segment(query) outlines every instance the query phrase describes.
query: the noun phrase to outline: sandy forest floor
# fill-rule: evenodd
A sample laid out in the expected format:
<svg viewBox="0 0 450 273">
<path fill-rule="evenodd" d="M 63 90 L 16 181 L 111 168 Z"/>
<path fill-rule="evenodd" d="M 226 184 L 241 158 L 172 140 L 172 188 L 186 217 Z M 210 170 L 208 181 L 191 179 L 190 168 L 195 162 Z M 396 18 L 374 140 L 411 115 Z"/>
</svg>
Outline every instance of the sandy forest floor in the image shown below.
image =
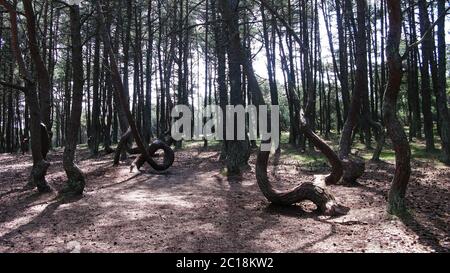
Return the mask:
<svg viewBox="0 0 450 273">
<path fill-rule="evenodd" d="M 78 157 L 80 166 L 87 175 L 87 185 L 84 196 L 75 200 L 63 201 L 57 198 L 56 190 L 61 189 L 66 179 L 61 163 L 62 150 L 57 150 L 48 155 L 52 164 L 49 170 L 48 180 L 56 193 L 40 195 L 34 190 L 22 190 L 28 177 L 31 164 L 30 155 L 0 155 L 0 252 L 260 252 L 450 252 L 450 168 L 423 161 L 413 161 L 413 172 L 408 193 L 409 216 L 399 218 L 388 216 L 385 212 L 387 192 L 393 172 L 393 165 L 389 163 L 368 163 L 366 174 L 361 178 L 359 187 L 332 186 L 331 189 L 340 203 L 350 208 L 349 215 L 333 218 L 321 216 L 314 212 L 314 205 L 308 202 L 287 208 L 270 206 L 260 192 L 255 180 L 253 155 L 250 168 L 241 178 L 227 178 L 221 174 L 222 163 L 218 160 L 218 151 L 192 147 L 185 150 L 177 151 L 174 165 L 166 174 L 156 174 L 144 168 L 142 173 L 130 173 L 129 168 L 132 158 L 117 167 L 112 166 L 112 155 L 90 158 L 87 149 L 80 150 Z M 288 158 L 282 158 L 276 168 L 270 167 L 271 178 L 280 187 L 290 187 L 303 181 L 313 180 L 313 174 L 326 173 L 326 166 L 310 168 Z"/>
</svg>

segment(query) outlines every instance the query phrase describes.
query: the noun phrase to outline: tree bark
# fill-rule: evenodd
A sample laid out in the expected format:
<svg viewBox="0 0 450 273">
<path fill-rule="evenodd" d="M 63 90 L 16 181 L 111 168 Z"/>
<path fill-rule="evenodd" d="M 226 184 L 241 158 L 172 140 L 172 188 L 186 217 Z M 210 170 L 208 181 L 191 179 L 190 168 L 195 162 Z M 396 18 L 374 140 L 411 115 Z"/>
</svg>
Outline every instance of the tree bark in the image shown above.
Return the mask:
<svg viewBox="0 0 450 273">
<path fill-rule="evenodd" d="M 75 155 L 78 137 L 78 133 L 80 129 L 80 121 L 82 109 L 84 76 L 83 72 L 81 30 L 80 9 L 78 5 L 72 5 L 70 8 L 70 24 L 72 48 L 72 77 L 73 82 L 72 103 L 71 111 L 69 120 L 65 147 L 63 157 L 63 164 L 68 180 L 66 187 L 63 189 L 62 193 L 69 195 L 82 195 L 85 185 L 85 180 L 83 172 L 75 163 Z"/>
<path fill-rule="evenodd" d="M 440 113 L 441 122 L 440 123 L 443 157 L 443 162 L 450 166 L 450 120 L 448 108 L 447 104 L 446 79 L 446 64 L 447 56 L 446 52 L 445 31 L 445 16 L 441 15 L 445 13 L 445 0 L 438 0 L 438 13 L 440 17 L 438 24 L 438 62 L 439 84 L 438 88 L 437 97 L 438 109 Z"/>
<path fill-rule="evenodd" d="M 355 82 L 355 86 L 350 107 L 344 127 L 341 136 L 339 147 L 339 156 L 341 160 L 345 160 L 344 179 L 346 182 L 353 183 L 364 173 L 364 164 L 361 164 L 362 159 L 356 160 L 348 157 L 351 151 L 352 141 L 352 135 L 360 115 L 361 105 L 363 101 L 363 97 L 368 95 L 367 64 L 367 59 L 366 26 L 365 22 L 366 16 L 366 9 L 367 5 L 366 0 L 357 0 L 357 15 L 358 27 L 356 35 L 356 50 L 355 59 L 356 65 Z M 368 114 L 366 113 L 366 118 Z"/>
<path fill-rule="evenodd" d="M 433 120 L 431 104 L 431 97 L 430 76 L 429 71 L 430 65 L 431 59 L 430 61 L 431 52 L 432 48 L 429 47 L 433 45 L 430 45 L 429 38 L 422 44 L 422 54 L 421 77 L 422 101 L 422 108 L 424 119 L 424 128 L 426 144 L 426 150 L 430 152 L 435 150 L 434 135 L 433 130 L 434 124 Z M 425 36 L 428 29 L 430 25 L 428 20 L 428 16 L 426 6 L 426 0 L 419 0 L 418 4 L 419 8 L 420 24 L 420 28 L 421 36 Z"/>
<path fill-rule="evenodd" d="M 96 22 L 96 31 L 94 48 L 93 69 L 93 91 L 92 98 L 93 96 L 92 105 L 92 117 L 91 121 L 92 123 L 90 135 L 89 140 L 89 146 L 92 154 L 97 155 L 98 153 L 100 140 L 100 102 L 99 89 L 100 67 L 100 32 L 98 22 Z"/>
<path fill-rule="evenodd" d="M 299 99 L 294 91 L 294 96 L 293 101 L 295 106 L 300 114 L 300 127 L 302 131 L 315 147 L 319 149 L 327 158 L 332 166 L 332 173 L 328 176 L 313 183 L 307 182 L 291 190 L 285 191 L 279 191 L 274 189 L 267 176 L 267 168 L 270 152 L 260 150 L 258 153 L 256 167 L 256 175 L 258 184 L 265 197 L 274 204 L 285 205 L 290 205 L 305 200 L 309 200 L 315 203 L 319 211 L 325 214 L 336 215 L 344 214 L 349 210 L 336 203 L 335 199 L 326 188 L 326 183 L 336 183 L 342 176 L 342 164 L 338 157 L 328 145 L 309 128 L 303 115 Z M 249 53 L 244 52 L 241 47 L 239 56 L 243 62 L 244 71 L 248 77 L 249 85 L 249 89 L 252 94 L 252 98 L 255 105 L 266 105 L 260 88 L 255 75 Z M 283 21 L 287 29 L 291 29 L 288 23 L 279 17 L 278 13 L 268 4 L 263 0 L 260 2 L 276 17 L 281 21 Z M 301 41 L 293 32 L 292 34 L 297 41 Z M 270 125 L 270 113 L 269 115 L 268 122 Z"/>
<path fill-rule="evenodd" d="M 239 32 L 238 17 L 239 19 L 238 6 L 239 1 L 235 0 L 220 0 L 222 16 L 228 29 L 228 61 L 229 69 L 230 91 L 230 103 L 235 106 L 244 104 L 241 86 L 241 77 L 242 73 L 241 68 L 241 41 Z M 250 147 L 248 139 L 244 140 L 227 140 L 227 155 L 226 162 L 228 175 L 240 174 L 242 168 L 248 165 L 248 161 L 250 154 Z M 235 131 L 236 133 L 236 121 L 235 124 Z"/>
<path fill-rule="evenodd" d="M 51 127 L 52 125 L 50 121 L 51 113 L 51 102 L 50 98 L 51 94 L 51 87 L 49 74 L 39 50 L 37 39 L 37 33 L 36 20 L 32 5 L 32 0 L 23 0 L 23 3 L 25 12 L 27 33 L 28 33 L 28 43 L 30 51 L 31 58 L 36 69 L 38 82 L 39 86 L 39 99 L 42 122 L 46 125 L 48 132 L 51 137 Z"/>
<path fill-rule="evenodd" d="M 13 53 L 19 68 L 19 72 L 25 83 L 25 98 L 30 110 L 30 122 L 31 144 L 33 163 L 30 179 L 26 187 L 29 188 L 33 188 L 37 186 L 38 190 L 42 193 L 52 191 L 45 179 L 45 175 L 50 164 L 42 157 L 41 113 L 36 90 L 36 86 L 32 78 L 31 74 L 27 69 L 19 45 L 19 41 L 17 17 L 17 13 L 14 6 L 11 6 L 6 0 L 0 0 L 0 5 L 3 5 L 10 15 L 11 39 L 11 45 Z"/>
<path fill-rule="evenodd" d="M 402 77 L 402 65 L 401 58 L 399 54 L 399 47 L 401 35 L 401 9 L 399 0 L 387 0 L 387 5 L 389 17 L 389 29 L 386 46 L 386 51 L 388 71 L 388 81 L 384 96 L 383 107 L 383 117 L 388 133 L 393 145 L 396 157 L 395 171 L 391 187 L 388 198 L 388 212 L 392 214 L 398 214 L 403 212 L 405 208 L 405 195 L 411 171 L 410 161 L 411 153 L 407 137 L 401 124 L 397 116 L 397 103 Z"/>
</svg>

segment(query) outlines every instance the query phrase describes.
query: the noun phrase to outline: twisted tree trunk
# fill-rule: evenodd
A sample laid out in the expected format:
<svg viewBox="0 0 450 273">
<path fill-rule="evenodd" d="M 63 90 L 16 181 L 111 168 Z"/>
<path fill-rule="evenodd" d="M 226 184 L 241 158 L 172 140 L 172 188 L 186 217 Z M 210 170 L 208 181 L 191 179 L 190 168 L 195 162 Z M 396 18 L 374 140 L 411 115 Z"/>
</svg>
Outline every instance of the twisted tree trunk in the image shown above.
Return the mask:
<svg viewBox="0 0 450 273">
<path fill-rule="evenodd" d="M 348 183 L 355 183 L 358 178 L 364 173 L 365 167 L 364 160 L 350 155 L 352 143 L 352 133 L 354 132 L 361 110 L 362 103 L 365 103 L 364 97 L 368 96 L 367 63 L 366 23 L 365 25 L 367 5 L 366 0 L 357 0 L 357 20 L 358 28 L 356 34 L 356 47 L 355 60 L 356 64 L 355 83 L 355 88 L 352 97 L 351 103 L 345 124 L 341 136 L 339 147 L 339 156 L 345 166 L 344 171 L 344 180 Z M 363 114 L 366 120 L 370 119 L 368 113 Z"/>
<path fill-rule="evenodd" d="M 108 53 L 112 79 L 114 84 L 114 89 L 123 111 L 130 126 L 131 131 L 138 147 L 141 153 L 145 160 L 153 168 L 158 170 L 159 166 L 151 157 L 146 149 L 146 145 L 143 141 L 133 117 L 129 107 L 126 91 L 123 84 L 117 64 L 116 58 L 112 47 L 111 42 L 110 36 L 106 29 L 105 24 L 105 19 L 101 7 L 100 0 L 96 0 L 94 3 L 96 9 L 100 27 L 100 31 L 104 45 L 105 49 Z"/>
<path fill-rule="evenodd" d="M 399 54 L 399 47 L 401 35 L 401 9 L 399 0 L 388 0 L 387 5 L 389 16 L 389 31 L 387 39 L 386 49 L 388 72 L 388 81 L 384 96 L 383 107 L 383 117 L 387 130 L 389 136 L 393 144 L 396 157 L 396 166 L 391 188 L 388 197 L 388 212 L 392 214 L 397 214 L 403 212 L 405 208 L 405 195 L 411 171 L 410 162 L 411 152 L 407 137 L 401 124 L 397 116 L 397 101 L 402 78 L 402 65 L 401 58 Z"/>
<path fill-rule="evenodd" d="M 299 122 L 300 129 L 314 146 L 322 152 L 326 156 L 332 167 L 332 172 L 326 179 L 326 184 L 336 184 L 342 178 L 343 172 L 343 165 L 337 154 L 333 151 L 329 145 L 311 130 L 306 123 L 299 98 L 295 92 L 293 91 L 292 100 L 295 110 L 300 115 Z M 260 0 L 260 2 L 274 17 L 282 23 L 288 32 L 290 32 L 293 37 L 300 47 L 304 47 L 302 41 L 300 38 L 288 23 L 266 0 Z M 246 59 L 244 54 L 243 56 L 244 64 L 244 68 L 246 68 L 248 73 L 253 74 L 253 76 L 248 75 L 249 79 L 253 79 L 254 84 L 259 90 L 259 85 L 256 80 L 250 60 Z M 255 98 L 255 105 L 265 105 L 260 89 L 258 95 L 252 94 Z"/>
<path fill-rule="evenodd" d="M 281 191 L 274 189 L 267 175 L 267 169 L 270 152 L 259 150 L 256 165 L 256 176 L 258 185 L 266 198 L 272 203 L 282 205 L 289 205 L 300 202 L 305 200 L 309 200 L 315 203 L 319 211 L 325 214 L 332 215 L 338 215 L 347 213 L 348 209 L 338 204 L 331 193 L 326 188 L 326 183 L 336 183 L 342 178 L 342 163 L 334 151 L 318 136 L 309 128 L 304 117 L 299 100 L 295 92 L 294 93 L 293 102 L 296 109 L 300 114 L 300 122 L 299 126 L 301 130 L 313 145 L 325 155 L 332 166 L 332 173 L 326 177 L 317 177 L 314 182 L 306 182 L 296 188 L 286 191 Z M 249 90 L 252 94 L 252 98 L 255 105 L 266 105 L 259 85 L 257 81 L 249 54 L 245 52 L 240 48 L 240 58 L 246 74 L 248 78 Z M 280 18 L 275 10 L 263 0 L 261 2 L 275 17 Z M 287 30 L 292 28 L 283 20 Z M 268 125 L 270 125 L 270 113 L 268 116 Z M 295 40 L 299 41 L 298 36 Z M 293 34 L 294 38 L 297 36 Z"/>
</svg>

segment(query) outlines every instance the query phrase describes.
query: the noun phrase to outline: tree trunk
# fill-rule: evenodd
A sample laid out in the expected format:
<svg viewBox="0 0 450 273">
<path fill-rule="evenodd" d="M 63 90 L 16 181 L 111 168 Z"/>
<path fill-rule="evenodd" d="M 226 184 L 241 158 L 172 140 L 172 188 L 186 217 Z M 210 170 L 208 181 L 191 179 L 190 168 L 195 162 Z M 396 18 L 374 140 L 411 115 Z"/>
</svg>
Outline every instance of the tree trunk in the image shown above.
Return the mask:
<svg viewBox="0 0 450 273">
<path fill-rule="evenodd" d="M 429 40 L 423 42 L 422 49 L 421 82 L 422 96 L 422 108 L 424 119 L 424 128 L 426 143 L 426 150 L 430 152 L 435 150 L 434 135 L 433 130 L 434 124 L 433 120 L 431 104 L 431 97 L 430 76 L 429 72 L 431 51 Z M 419 0 L 418 4 L 419 8 L 420 21 L 420 25 L 421 37 L 425 36 L 426 32 L 430 27 L 426 6 L 426 0 Z"/>
<path fill-rule="evenodd" d="M 26 83 L 24 89 L 26 102 L 30 110 L 30 122 L 31 144 L 33 163 L 32 172 L 31 170 L 30 180 L 26 187 L 29 188 L 33 188 L 37 186 L 38 190 L 42 193 L 52 191 L 45 179 L 45 176 L 50 165 L 44 158 L 42 154 L 42 137 L 46 137 L 41 132 L 41 113 L 36 90 L 36 86 L 32 79 L 31 73 L 27 69 L 19 45 L 19 41 L 17 17 L 17 13 L 14 7 L 10 5 L 7 1 L 0 0 L 0 5 L 4 5 L 10 16 L 11 38 L 11 43 L 12 51 L 18 65 L 20 74 Z"/>
<path fill-rule="evenodd" d="M 239 31 L 238 18 L 239 20 L 238 5 L 238 1 L 234 0 L 220 0 L 222 13 L 222 16 L 228 29 L 228 62 L 229 66 L 230 92 L 230 101 L 231 105 L 244 105 L 241 86 L 241 77 L 242 73 L 241 68 L 241 57 L 240 53 L 241 41 Z M 227 140 L 227 174 L 232 175 L 239 174 L 242 168 L 248 165 L 248 161 L 250 154 L 250 147 L 248 139 L 244 140 Z M 236 123 L 236 117 L 234 117 L 235 121 L 235 126 L 234 130 L 236 135 L 236 127 L 238 120 Z"/>
<path fill-rule="evenodd" d="M 65 147 L 63 157 L 63 164 L 68 180 L 66 187 L 63 189 L 62 193 L 70 195 L 82 195 L 85 185 L 85 180 L 83 172 L 78 167 L 75 163 L 75 156 L 82 109 L 84 76 L 83 72 L 81 30 L 80 9 L 78 5 L 72 5 L 70 8 L 70 24 L 72 48 L 72 69 L 73 81 L 72 104 L 68 127 Z"/>
<path fill-rule="evenodd" d="M 225 113 L 228 102 L 228 94 L 226 82 L 226 55 L 224 37 L 224 27 L 222 22 L 218 20 L 218 14 L 216 6 L 216 0 L 211 0 L 211 9 L 213 18 L 212 19 L 214 26 L 215 51 L 217 58 L 217 79 L 219 98 L 219 102 L 222 112 Z M 220 158 L 223 160 L 227 158 L 227 143 L 226 139 L 222 142 L 222 146 Z M 226 124 L 226 120 L 223 123 L 223 132 L 225 132 Z"/>
<path fill-rule="evenodd" d="M 26 26 L 28 34 L 28 43 L 30 51 L 31 58 L 35 67 L 37 72 L 37 76 L 39 87 L 39 99 L 41 115 L 42 122 L 46 125 L 48 132 L 51 137 L 51 124 L 50 120 L 51 112 L 51 100 L 50 102 L 51 87 L 49 74 L 39 50 L 37 39 L 37 33 L 36 20 L 32 5 L 32 0 L 23 0 L 24 7 L 26 20 Z"/>
<path fill-rule="evenodd" d="M 293 99 L 294 105 L 300 114 L 300 127 L 302 131 L 313 144 L 325 155 L 332 165 L 332 173 L 323 180 L 317 179 L 318 181 L 313 183 L 307 182 L 289 191 L 279 191 L 273 188 L 267 176 L 267 165 L 269 158 L 270 152 L 264 151 L 259 151 L 256 166 L 256 175 L 258 184 L 265 197 L 270 201 L 276 204 L 285 205 L 289 205 L 306 200 L 310 200 L 315 203 L 319 211 L 326 214 L 334 215 L 345 214 L 348 210 L 337 204 L 332 196 L 326 188 L 326 183 L 336 183 L 342 177 L 342 167 L 341 162 L 337 156 L 327 144 L 315 134 L 312 131 L 308 126 L 301 110 L 300 101 L 294 92 L 295 97 Z M 266 105 L 260 88 L 255 75 L 249 53 L 244 52 L 241 47 L 239 56 L 243 62 L 244 71 L 248 78 L 250 91 L 255 105 Z M 285 25 L 287 29 L 291 29 L 288 23 L 282 19 L 274 9 L 263 0 L 261 2 L 264 6 L 267 9 Z M 297 41 L 301 41 L 295 33 L 291 33 Z M 270 124 L 270 118 L 268 118 L 268 124 Z"/>
<path fill-rule="evenodd" d="M 94 48 L 93 71 L 93 91 L 92 98 L 93 96 L 92 107 L 92 123 L 90 135 L 89 140 L 89 146 L 92 154 L 97 155 L 99 149 L 100 129 L 100 100 L 99 89 L 100 67 L 100 36 L 98 23 L 97 21 L 97 26 L 96 31 Z"/>
<path fill-rule="evenodd" d="M 392 141 L 396 157 L 395 171 L 391 187 L 388 198 L 388 212 L 392 214 L 398 214 L 403 212 L 405 208 L 405 194 L 411 171 L 410 162 L 411 153 L 407 137 L 397 116 L 397 101 L 402 78 L 402 65 L 401 58 L 399 54 L 399 47 L 401 35 L 401 9 L 399 0 L 387 0 L 387 6 L 389 13 L 389 29 L 386 46 L 386 51 L 388 71 L 388 81 L 384 96 L 383 107 L 383 118 L 387 129 L 388 135 Z"/>
<path fill-rule="evenodd" d="M 355 160 L 351 158 L 348 158 L 351 151 L 352 141 L 352 134 L 360 115 L 361 105 L 364 96 L 367 101 L 364 102 L 368 104 L 367 56 L 366 29 L 365 18 L 366 20 L 366 9 L 367 5 L 366 0 L 357 0 L 357 15 L 358 27 L 356 35 L 356 50 L 355 59 L 356 65 L 355 84 L 355 88 L 352 95 L 352 99 L 346 122 L 345 122 L 340 141 L 340 146 L 339 156 L 341 160 L 345 160 L 344 179 L 346 182 L 353 183 L 364 173 L 364 164 L 360 164 L 363 160 Z M 367 117 L 368 113 L 364 114 L 368 120 L 371 117 Z"/>
<path fill-rule="evenodd" d="M 445 0 L 438 0 L 438 13 L 441 18 L 439 18 L 438 27 L 438 64 L 439 82 L 437 96 L 438 110 L 440 114 L 441 121 L 440 123 L 443 157 L 443 162 L 450 166 L 450 121 L 448 108 L 447 104 L 446 79 L 446 64 L 447 56 L 446 52 L 445 31 L 445 16 L 441 16 L 445 13 Z"/>
<path fill-rule="evenodd" d="M 153 42 L 152 7 L 152 1 L 148 1 L 147 27 L 148 27 L 147 31 L 149 32 L 149 39 L 147 43 L 146 62 L 146 88 L 145 99 L 144 122 L 144 138 L 146 142 L 150 142 L 151 137 L 153 136 L 152 127 L 152 113 L 151 109 L 152 99 L 152 76 Z"/>
<path fill-rule="evenodd" d="M 114 89 L 119 100 L 126 117 L 131 129 L 134 138 L 139 149 L 141 153 L 144 157 L 146 162 L 148 162 L 152 168 L 157 169 L 159 168 L 159 165 L 152 159 L 148 153 L 145 145 L 142 139 L 132 115 L 130 111 L 126 94 L 125 90 L 117 65 L 116 59 L 111 44 L 109 34 L 106 30 L 105 24 L 105 20 L 103 15 L 101 7 L 100 0 L 96 0 L 94 3 L 97 10 L 100 27 L 100 31 L 106 51 L 108 52 L 109 58 L 109 63 L 115 88 Z"/>
</svg>

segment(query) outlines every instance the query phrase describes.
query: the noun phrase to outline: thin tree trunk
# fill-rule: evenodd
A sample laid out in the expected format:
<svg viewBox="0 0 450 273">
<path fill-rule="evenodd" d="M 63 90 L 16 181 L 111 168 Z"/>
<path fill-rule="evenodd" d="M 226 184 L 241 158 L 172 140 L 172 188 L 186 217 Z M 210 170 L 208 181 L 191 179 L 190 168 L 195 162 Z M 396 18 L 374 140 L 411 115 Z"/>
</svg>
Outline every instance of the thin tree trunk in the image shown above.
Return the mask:
<svg viewBox="0 0 450 273">
<path fill-rule="evenodd" d="M 430 76 L 429 72 L 431 51 L 429 39 L 422 46 L 422 53 L 421 78 L 422 100 L 422 108 L 424 119 L 424 128 L 426 144 L 426 150 L 430 152 L 435 150 L 434 136 L 433 129 L 433 120 L 431 104 L 431 97 Z M 429 25 L 428 17 L 425 0 L 419 0 L 418 5 L 419 3 L 420 26 L 421 36 L 425 36 L 430 24 Z"/>
<path fill-rule="evenodd" d="M 84 175 L 80 168 L 75 163 L 75 155 L 78 136 L 78 133 L 80 129 L 80 121 L 82 109 L 83 95 L 84 76 L 83 72 L 81 30 L 80 9 L 78 5 L 72 5 L 70 8 L 70 22 L 72 49 L 73 83 L 72 104 L 68 127 L 65 147 L 63 157 L 63 164 L 68 180 L 66 187 L 61 191 L 65 194 L 82 195 L 85 185 L 85 180 Z"/>
</svg>

